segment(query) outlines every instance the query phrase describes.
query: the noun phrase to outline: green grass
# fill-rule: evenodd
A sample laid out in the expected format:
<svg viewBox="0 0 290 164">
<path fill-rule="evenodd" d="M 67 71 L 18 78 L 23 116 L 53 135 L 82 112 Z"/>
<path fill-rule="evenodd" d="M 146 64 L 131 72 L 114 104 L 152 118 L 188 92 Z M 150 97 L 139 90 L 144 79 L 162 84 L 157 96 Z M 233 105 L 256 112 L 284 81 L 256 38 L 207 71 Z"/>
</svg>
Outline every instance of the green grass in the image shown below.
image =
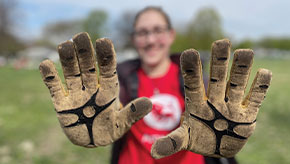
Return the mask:
<svg viewBox="0 0 290 164">
<path fill-rule="evenodd" d="M 3 164 L 7 163 L 11 164 L 18 163 L 35 163 L 43 164 L 66 163 L 74 164 L 81 163 L 108 163 L 110 155 L 110 146 L 102 148 L 89 149 L 73 146 L 63 133 L 58 123 L 48 90 L 42 82 L 40 75 L 38 70 L 17 70 L 8 67 L 0 68 L 0 152 L 0 163 Z M 287 146 L 290 142 L 290 131 L 288 126 L 290 125 L 290 93 L 290 60 L 281 60 L 259 59 L 254 62 L 250 83 L 251 83 L 255 73 L 259 67 L 267 68 L 273 71 L 273 79 L 266 98 L 261 108 L 257 121 L 257 127 L 254 133 L 237 157 L 240 163 L 249 164 L 255 164 L 290 163 L 290 150 Z"/>
<path fill-rule="evenodd" d="M 1 88 L 0 95 L 0 164 L 11 163 L 37 163 L 41 164 L 68 163 L 75 164 L 84 162 L 85 163 L 109 163 L 110 148 L 108 147 L 93 149 L 88 149 L 76 146 L 70 143 L 60 128 L 50 97 L 49 93 L 42 81 L 38 70 L 17 70 L 3 67 L 5 68 L 0 68 L 0 84 Z"/>
<path fill-rule="evenodd" d="M 250 164 L 260 164 L 283 163 L 290 163 L 290 155 L 289 157 L 290 150 L 288 146 L 290 142 L 290 97 L 290 60 L 274 60 L 267 59 L 261 60 L 262 59 L 254 61 L 253 72 L 257 71 L 259 67 L 270 69 L 273 73 L 273 78 L 269 90 L 260 110 L 257 120 L 257 125 L 256 130 L 243 149 L 238 155 L 238 158 L 241 163 Z M 252 72 L 251 82 L 254 76 Z"/>
</svg>

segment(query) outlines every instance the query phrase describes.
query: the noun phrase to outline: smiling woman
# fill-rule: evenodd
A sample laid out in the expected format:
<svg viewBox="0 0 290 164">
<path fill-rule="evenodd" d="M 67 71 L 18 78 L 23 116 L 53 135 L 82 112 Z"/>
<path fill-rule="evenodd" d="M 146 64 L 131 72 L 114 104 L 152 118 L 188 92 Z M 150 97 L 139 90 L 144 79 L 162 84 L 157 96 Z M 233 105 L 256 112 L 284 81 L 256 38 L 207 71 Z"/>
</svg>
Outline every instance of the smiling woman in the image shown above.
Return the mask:
<svg viewBox="0 0 290 164">
<path fill-rule="evenodd" d="M 175 38 L 175 31 L 172 27 L 170 20 L 166 13 L 160 7 L 147 7 L 137 13 L 134 23 L 134 31 L 132 37 L 133 43 L 139 55 L 139 59 L 123 63 L 118 66 L 118 72 L 120 83 L 120 99 L 123 104 L 127 104 L 130 101 L 138 97 L 149 97 L 153 104 L 152 111 L 143 118 L 134 124 L 124 137 L 115 143 L 113 147 L 113 154 L 111 163 L 117 163 L 121 164 L 130 163 L 146 163 L 150 164 L 157 163 L 159 164 L 172 163 L 220 164 L 225 161 L 231 164 L 236 163 L 235 158 L 219 160 L 221 159 L 210 158 L 184 150 L 170 156 L 160 159 L 155 159 L 151 156 L 150 152 L 152 153 L 151 147 L 156 140 L 167 135 L 177 128 L 180 124 L 181 114 L 185 111 L 183 83 L 179 66 L 180 63 L 178 54 L 170 55 L 170 48 Z M 172 139 L 173 145 L 176 149 L 178 142 Z"/>
<path fill-rule="evenodd" d="M 71 144 L 65 137 L 55 116 L 54 108 L 47 90 L 40 81 L 39 71 L 34 69 L 28 70 L 24 69 L 16 70 L 8 66 L 1 66 L 0 71 L 0 84 L 1 88 L 0 95 L 0 163 L 47 163 L 109 163 L 110 150 L 111 146 L 94 149 L 86 149 Z M 121 92 L 123 105 L 133 99 L 143 95 L 148 96 L 153 103 L 153 110 L 140 121 L 118 142 L 114 146 L 117 154 L 116 159 L 120 161 L 122 155 L 128 158 L 127 164 L 130 160 L 138 160 L 138 163 L 144 163 L 152 158 L 143 159 L 150 155 L 150 147 L 154 142 L 179 126 L 179 120 L 183 120 L 180 114 L 184 111 L 183 92 L 183 82 L 179 70 L 179 56 L 172 55 L 168 57 L 169 52 L 161 59 L 155 60 L 154 55 L 159 55 L 165 52 L 163 48 L 167 43 L 163 40 L 172 35 L 172 27 L 164 26 L 167 21 L 163 15 L 153 11 L 145 11 L 138 19 L 150 13 L 160 20 L 158 26 L 145 24 L 142 29 L 135 29 L 132 40 L 140 56 L 139 60 L 127 62 L 119 65 L 118 72 L 120 79 Z M 222 14 L 226 31 L 238 38 L 249 36 L 254 38 L 266 34 L 289 34 L 289 26 L 286 17 L 289 13 L 288 8 L 290 1 L 266 2 L 259 0 L 253 2 L 249 0 L 239 2 L 231 1 L 203 1 L 199 3 L 189 0 L 183 1 L 173 0 L 169 3 L 162 0 L 151 0 L 136 2 L 132 0 L 116 2 L 108 1 L 103 2 L 87 0 L 66 0 L 62 1 L 56 0 L 18 0 L 24 15 L 13 19 L 21 21 L 21 25 L 16 27 L 21 32 L 13 34 L 25 35 L 24 39 L 35 39 L 35 34 L 41 34 L 41 28 L 47 23 L 66 19 L 81 18 L 94 8 L 99 7 L 103 8 L 114 18 L 122 11 L 131 7 L 137 9 L 148 4 L 161 4 L 173 17 L 177 23 L 187 22 L 198 8 L 211 4 Z M 289 135 L 290 113 L 290 104 L 289 97 L 290 83 L 289 60 L 278 59 L 276 52 L 272 52 L 275 60 L 269 58 L 262 60 L 257 57 L 252 69 L 254 73 L 261 66 L 273 70 L 274 78 L 266 101 L 261 108 L 256 131 L 241 153 L 238 154 L 238 158 L 241 163 L 290 163 L 289 149 L 287 145 L 290 141 Z M 91 107 L 81 108 L 72 116 L 76 119 L 71 121 L 64 125 L 70 126 L 76 122 L 84 122 L 84 118 L 94 118 L 99 106 L 106 105 L 87 101 Z M 230 125 L 225 118 L 214 122 L 211 128 L 216 131 L 227 130 Z M 168 144 L 161 145 L 169 150 L 180 148 L 178 139 L 172 138 Z M 233 159 L 229 160 L 212 158 L 204 158 L 206 163 L 232 163 Z M 168 62 L 155 74 L 150 70 L 164 61 Z M 120 128 L 121 124 L 113 124 L 113 128 L 105 128 L 104 132 Z M 154 56 L 146 59 L 147 63 L 141 61 L 141 55 Z M 77 125 L 91 129 L 90 122 Z M 138 108 L 129 105 L 129 111 L 136 112 Z M 61 77 L 61 67 L 58 63 L 56 67 Z M 90 68 L 87 72 L 92 73 L 98 70 Z M 237 87 L 237 83 L 231 83 L 230 87 Z M 193 113 L 189 115 L 198 119 L 197 115 Z M 98 121 L 99 124 L 106 124 L 106 121 Z M 175 163 L 174 159 L 170 159 L 168 163 Z M 256 7 L 249 10 L 249 4 Z M 77 73 L 75 78 L 80 78 L 81 74 Z M 84 49 L 80 49 L 80 53 L 85 54 Z M 217 79 L 211 78 L 212 82 L 217 82 Z M 193 128 L 185 130 L 192 133 Z M 62 116 L 71 114 L 57 113 Z M 46 80 L 53 80 L 52 75 Z M 214 104 L 213 109 L 220 109 Z M 133 153 L 128 155 L 125 150 Z M 136 142 L 140 142 L 140 144 L 133 146 Z M 179 160 L 185 160 L 184 155 Z M 190 89 L 189 84 L 185 87 Z M 177 26 L 183 27 L 181 23 Z M 179 154 L 188 155 L 183 152 Z M 187 72 L 192 73 L 192 69 Z M 262 85 L 262 89 L 267 87 Z M 83 87 L 79 87 L 82 92 Z M 191 100 L 187 98 L 185 102 Z"/>
<path fill-rule="evenodd" d="M 145 71 L 151 78 L 163 76 L 167 71 L 170 64 L 169 54 L 170 48 L 175 38 L 175 31 L 172 29 L 170 21 L 168 17 L 161 9 L 153 8 L 147 8 L 137 14 L 134 26 L 135 31 L 133 35 L 133 41 L 142 62 L 141 63 L 142 67 Z"/>
</svg>

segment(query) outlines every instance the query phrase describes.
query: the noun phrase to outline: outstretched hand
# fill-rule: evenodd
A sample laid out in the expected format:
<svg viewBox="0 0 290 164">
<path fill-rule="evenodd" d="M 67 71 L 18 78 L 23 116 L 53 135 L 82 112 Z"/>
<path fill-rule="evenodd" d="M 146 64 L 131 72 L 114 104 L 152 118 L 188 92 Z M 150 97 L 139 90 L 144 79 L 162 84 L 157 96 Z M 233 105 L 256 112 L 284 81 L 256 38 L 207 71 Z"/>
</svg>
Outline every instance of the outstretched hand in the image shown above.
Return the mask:
<svg viewBox="0 0 290 164">
<path fill-rule="evenodd" d="M 123 108 L 119 100 L 119 85 L 116 70 L 116 57 L 113 45 L 109 39 L 98 39 L 96 42 L 96 48 L 97 64 L 96 66 L 95 52 L 88 34 L 86 33 L 80 33 L 73 37 L 73 41 L 66 41 L 58 46 L 58 50 L 66 84 L 66 90 L 63 86 L 54 65 L 51 60 L 46 60 L 41 63 L 39 67 L 43 80 L 50 92 L 52 99 L 60 124 L 68 138 L 75 144 L 86 147 L 92 147 L 108 145 L 123 136 L 129 130 L 130 126 L 151 111 L 152 106 L 151 101 L 146 98 L 139 98 L 128 104 Z"/>
<path fill-rule="evenodd" d="M 230 56 L 230 41 L 225 39 L 214 42 L 212 46 L 212 52 L 210 68 L 210 77 L 207 95 L 205 92 L 202 75 L 202 71 L 199 53 L 193 49 L 184 51 L 181 57 L 181 67 L 184 80 L 186 108 L 183 121 L 180 127 L 168 135 L 157 140 L 153 145 L 151 151 L 151 155 L 155 158 L 161 158 L 175 153 L 181 150 L 187 150 L 207 156 L 218 157 L 232 157 L 239 152 L 255 129 L 257 114 L 271 81 L 272 74 L 269 70 L 261 69 L 257 72 L 255 79 L 247 96 L 243 98 L 250 73 L 253 59 L 253 51 L 249 49 L 235 50 L 234 57 L 229 79 L 227 82 L 228 65 Z"/>
</svg>

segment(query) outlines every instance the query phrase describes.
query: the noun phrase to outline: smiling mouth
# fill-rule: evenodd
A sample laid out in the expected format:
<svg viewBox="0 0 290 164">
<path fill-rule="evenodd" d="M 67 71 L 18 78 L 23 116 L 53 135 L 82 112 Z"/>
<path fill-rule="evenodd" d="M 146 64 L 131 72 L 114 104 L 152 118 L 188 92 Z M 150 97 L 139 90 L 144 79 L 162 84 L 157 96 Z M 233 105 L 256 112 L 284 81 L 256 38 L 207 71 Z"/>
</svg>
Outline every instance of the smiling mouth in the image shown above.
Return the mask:
<svg viewBox="0 0 290 164">
<path fill-rule="evenodd" d="M 149 44 L 145 46 L 144 49 L 146 51 L 152 50 L 157 48 L 153 48 L 155 47 L 153 44 Z"/>
<path fill-rule="evenodd" d="M 144 51 L 148 51 L 146 52 L 151 51 L 156 51 L 163 47 L 163 45 L 155 45 L 151 44 L 149 45 L 145 47 L 144 46 Z"/>
</svg>

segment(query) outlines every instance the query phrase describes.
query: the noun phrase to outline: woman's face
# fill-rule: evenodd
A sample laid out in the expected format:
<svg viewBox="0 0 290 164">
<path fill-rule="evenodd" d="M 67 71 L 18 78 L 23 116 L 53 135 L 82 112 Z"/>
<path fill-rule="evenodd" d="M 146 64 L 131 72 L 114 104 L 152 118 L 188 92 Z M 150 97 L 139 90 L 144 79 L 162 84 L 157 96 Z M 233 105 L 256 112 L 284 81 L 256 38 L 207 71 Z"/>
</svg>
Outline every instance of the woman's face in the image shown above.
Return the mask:
<svg viewBox="0 0 290 164">
<path fill-rule="evenodd" d="M 171 44 L 172 44 L 175 38 L 175 31 L 171 29 L 168 29 L 168 25 L 164 17 L 158 12 L 153 10 L 149 10 L 141 14 L 137 20 L 135 26 L 135 32 L 133 38 L 133 42 L 137 50 L 143 64 L 150 66 L 155 66 L 159 64 L 163 60 L 167 58 L 169 54 Z"/>
</svg>

